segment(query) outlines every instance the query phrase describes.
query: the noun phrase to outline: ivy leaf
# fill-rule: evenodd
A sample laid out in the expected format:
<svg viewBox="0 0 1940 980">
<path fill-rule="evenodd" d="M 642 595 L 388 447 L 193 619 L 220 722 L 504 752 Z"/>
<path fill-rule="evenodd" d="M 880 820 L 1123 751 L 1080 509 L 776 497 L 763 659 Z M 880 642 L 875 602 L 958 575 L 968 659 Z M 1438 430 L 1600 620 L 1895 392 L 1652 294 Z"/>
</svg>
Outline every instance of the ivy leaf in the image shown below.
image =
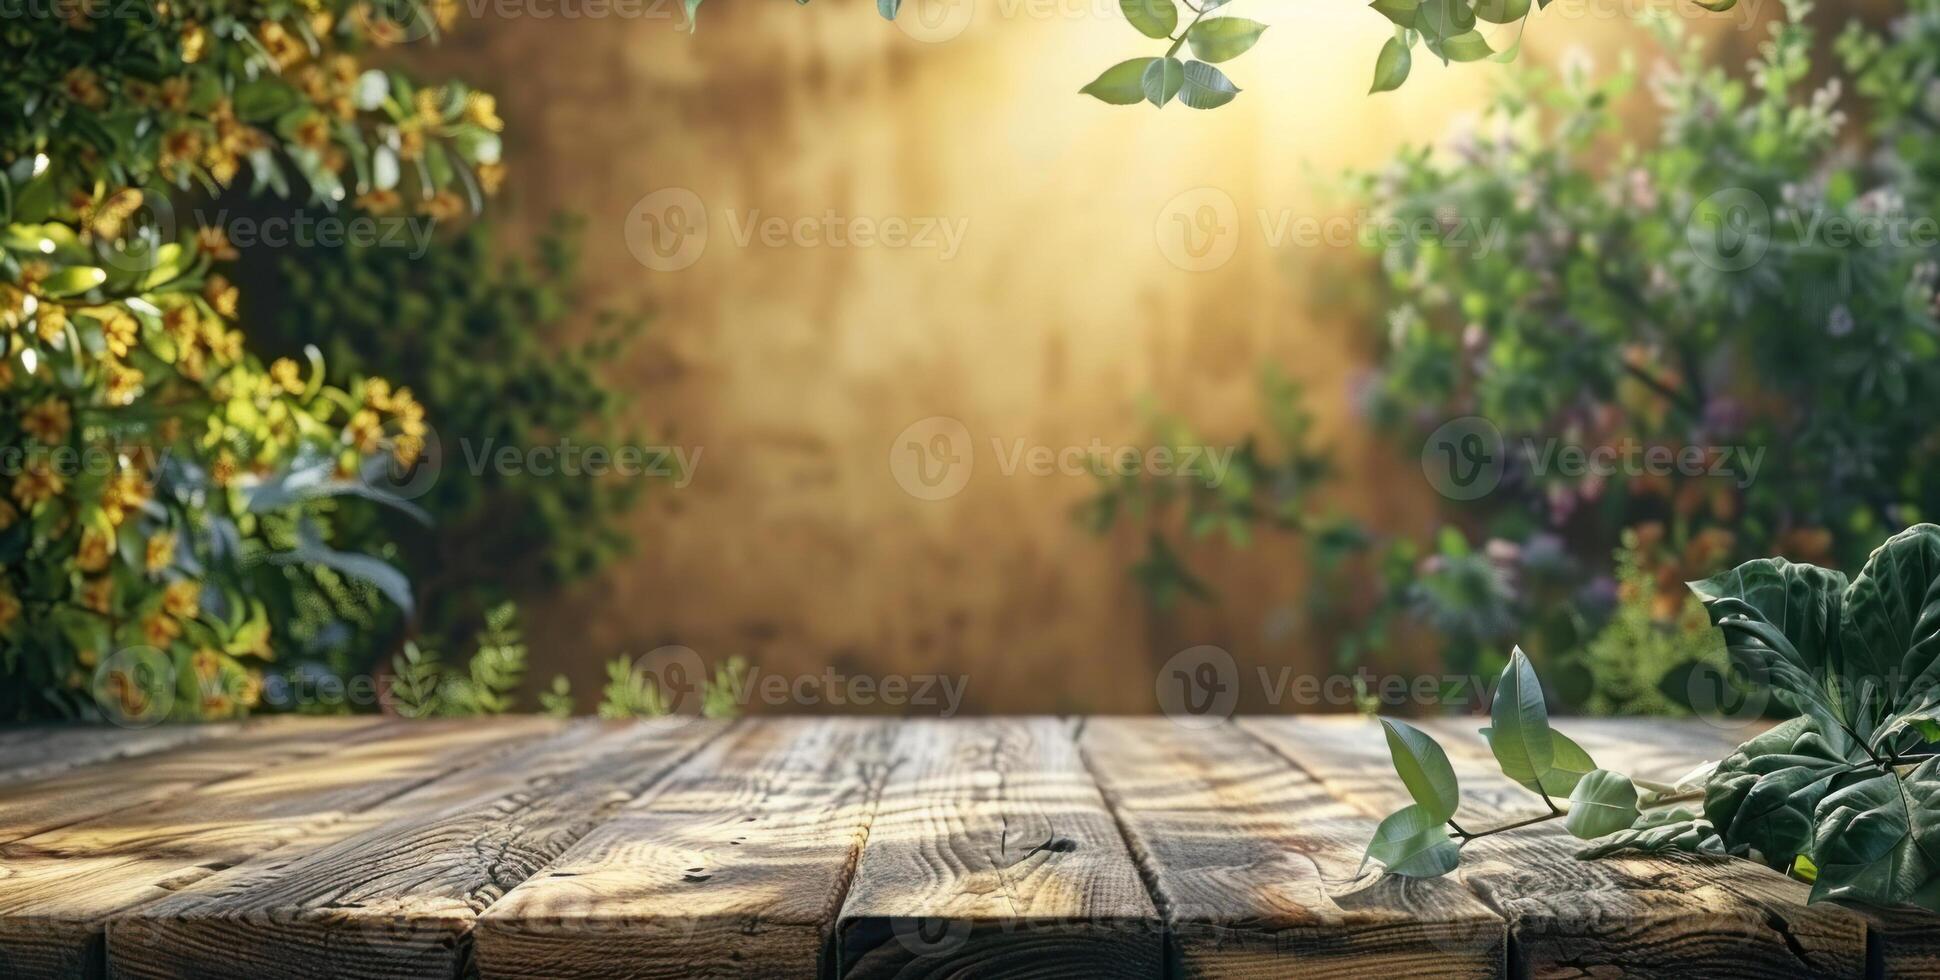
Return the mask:
<svg viewBox="0 0 1940 980">
<path fill-rule="evenodd" d="M 1222 17 L 1201 21 L 1187 31 L 1187 42 L 1195 56 L 1204 62 L 1215 63 L 1225 61 L 1244 53 L 1254 45 L 1267 26 L 1259 22 L 1240 17 Z"/>
<path fill-rule="evenodd" d="M 1445 752 L 1432 737 L 1408 724 L 1385 718 L 1381 720 L 1395 769 L 1416 804 L 1438 823 L 1448 821 L 1455 813 L 1459 804 L 1459 793 L 1457 780 Z"/>
<path fill-rule="evenodd" d="M 1411 29 L 1415 27 L 1421 0 L 1374 0 L 1369 6 L 1399 27 Z"/>
<path fill-rule="evenodd" d="M 1489 57 L 1494 53 L 1483 36 L 1477 30 L 1470 30 L 1459 34 L 1439 39 L 1432 37 L 1425 38 L 1425 43 L 1429 50 L 1442 58 L 1445 62 L 1466 63 L 1482 60 Z"/>
<path fill-rule="evenodd" d="M 1849 900 L 1879 905 L 1912 904 L 1940 912 L 1940 758 L 1931 758 L 1903 778 L 1890 771 L 1853 784 L 1826 797 L 1817 808 L 1811 859 L 1818 869 L 1810 900 Z"/>
<path fill-rule="evenodd" d="M 1819 720 L 1822 732 L 1841 729 L 1847 713 L 1829 691 L 1824 679 L 1840 664 L 1840 626 L 1847 582 L 1843 573 L 1775 558 L 1750 561 L 1712 578 L 1687 584 L 1704 606 L 1711 621 L 1723 632 L 1731 657 L 1757 681 L 1769 684 L 1780 701 Z"/>
<path fill-rule="evenodd" d="M 1180 100 L 1191 109 L 1211 109 L 1227 104 L 1238 94 L 1239 90 L 1219 69 L 1199 61 L 1187 61 L 1183 68 L 1183 84 L 1180 91 Z"/>
<path fill-rule="evenodd" d="M 1530 0 L 1478 0 L 1474 8 L 1475 15 L 1479 20 L 1496 24 L 1511 24 L 1523 19 L 1529 12 L 1531 5 Z"/>
<path fill-rule="evenodd" d="M 1565 819 L 1565 830 L 1580 839 L 1591 840 L 1631 828 L 1639 816 L 1637 790 L 1631 780 L 1620 774 L 1601 769 L 1597 769 L 1583 776 L 1570 795 L 1571 808 Z"/>
<path fill-rule="evenodd" d="M 1370 859 L 1380 862 L 1389 874 L 1411 877 L 1436 877 L 1450 873 L 1459 863 L 1459 849 L 1448 833 L 1444 822 L 1436 819 L 1418 804 L 1412 804 L 1390 815 L 1381 822 L 1368 846 L 1363 865 Z"/>
<path fill-rule="evenodd" d="M 1753 848 L 1773 867 L 1783 869 L 1812 844 L 1815 810 L 1828 793 L 1853 779 L 1855 744 L 1841 735 L 1829 739 L 1809 718 L 1794 718 L 1750 740 L 1722 762 L 1706 786 L 1704 813 L 1729 845 Z"/>
<path fill-rule="evenodd" d="M 1156 40 L 1169 38 L 1177 26 L 1178 12 L 1173 0 L 1120 0 L 1120 9 L 1130 24 L 1143 35 Z M 879 3 L 890 3 L 894 0 L 878 0 Z"/>
<path fill-rule="evenodd" d="M 1551 768 L 1554 752 L 1543 692 L 1534 670 L 1526 655 L 1517 646 L 1501 676 L 1492 706 L 1492 726 L 1487 738 L 1504 775 L 1526 786 L 1539 783 L 1542 776 Z"/>
<path fill-rule="evenodd" d="M 1141 87 L 1146 99 L 1154 105 L 1161 107 L 1171 100 L 1180 90 L 1184 79 L 1183 67 L 1179 59 L 1167 57 L 1153 60 L 1142 72 Z"/>
<path fill-rule="evenodd" d="M 1863 724 L 1882 714 L 1913 708 L 1931 712 L 1931 705 L 1906 703 L 1914 698 L 1929 699 L 1940 680 L 1940 527 L 1922 523 L 1898 533 L 1876 549 L 1845 591 L 1843 628 L 1836 649 L 1843 655 L 1834 668 L 1852 690 L 1859 722 Z M 1873 705 L 1884 707 L 1868 715 L 1863 708 Z"/>
<path fill-rule="evenodd" d="M 1150 57 L 1128 59 L 1107 69 L 1089 84 L 1080 89 L 1080 94 L 1087 94 L 1107 103 L 1115 105 L 1129 105 L 1144 101 L 1145 95 L 1141 81 L 1143 74 L 1149 65 L 1160 59 Z"/>
<path fill-rule="evenodd" d="M 1380 51 L 1375 68 L 1373 84 L 1369 90 L 1370 94 L 1398 89 L 1406 81 L 1411 69 L 1411 51 L 1399 38 L 1390 38 Z"/>
</svg>

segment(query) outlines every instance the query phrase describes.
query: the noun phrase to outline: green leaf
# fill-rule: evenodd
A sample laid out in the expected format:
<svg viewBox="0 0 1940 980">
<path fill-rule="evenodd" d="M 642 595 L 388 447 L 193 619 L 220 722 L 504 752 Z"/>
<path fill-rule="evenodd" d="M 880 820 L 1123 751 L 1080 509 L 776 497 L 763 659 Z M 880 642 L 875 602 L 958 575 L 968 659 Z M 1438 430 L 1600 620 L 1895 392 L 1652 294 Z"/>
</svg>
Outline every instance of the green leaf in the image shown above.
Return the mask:
<svg viewBox="0 0 1940 980">
<path fill-rule="evenodd" d="M 1602 843 L 1578 852 L 1578 858 L 1592 859 L 1630 851 L 1648 854 L 1675 852 L 1717 855 L 1742 854 L 1743 850 L 1729 850 L 1709 821 L 1687 808 L 1673 808 L 1644 814 L 1631 828 L 1621 831 Z"/>
<path fill-rule="evenodd" d="M 300 101 L 295 90 L 279 78 L 267 77 L 245 83 L 237 88 L 233 100 L 233 105 L 236 116 L 246 122 L 261 123 L 283 115 L 298 106 Z"/>
<path fill-rule="evenodd" d="M 1537 783 L 1551 767 L 1554 751 L 1543 692 L 1534 670 L 1526 655 L 1517 646 L 1501 676 L 1492 706 L 1492 724 L 1488 740 L 1503 774 L 1526 786 Z"/>
<path fill-rule="evenodd" d="M 1704 812 L 1728 845 L 1754 848 L 1773 867 L 1783 869 L 1810 846 L 1814 829 L 1814 813 L 1823 798 L 1835 789 L 1858 778 L 1853 771 L 1857 746 L 1842 735 L 1829 739 L 1810 718 L 1794 718 L 1750 740 L 1722 762 L 1706 786 Z"/>
<path fill-rule="evenodd" d="M 1508 24 L 1517 22 L 1527 16 L 1531 6 L 1530 0 L 1478 0 L 1473 11 L 1479 20 L 1496 24 Z"/>
<path fill-rule="evenodd" d="M 1912 904 L 1940 912 L 1940 758 L 1930 758 L 1904 778 L 1889 772 L 1852 784 L 1824 798 L 1814 814 L 1816 826 L 1810 858 L 1817 867 L 1817 877 L 1810 895 L 1811 900 L 1846 900 L 1878 905 Z"/>
<path fill-rule="evenodd" d="M 1087 94 L 1107 103 L 1115 105 L 1129 105 L 1143 101 L 1145 97 L 1141 79 L 1148 66 L 1158 61 L 1157 58 L 1146 57 L 1126 60 L 1108 69 L 1080 90 L 1080 94 Z"/>
<path fill-rule="evenodd" d="M 1596 769 L 1582 777 L 1570 795 L 1571 808 L 1565 819 L 1565 830 L 1580 839 L 1591 840 L 1631 828 L 1639 816 L 1637 790 L 1631 780 L 1620 774 L 1601 769 Z"/>
<path fill-rule="evenodd" d="M 1183 83 L 1179 96 L 1183 104 L 1194 109 L 1210 109 L 1225 105 L 1240 92 L 1219 69 L 1199 61 L 1187 61 L 1183 69 Z"/>
<path fill-rule="evenodd" d="M 1414 28 L 1421 0 L 1373 0 L 1369 7 L 1388 19 L 1397 26 L 1410 29 Z"/>
<path fill-rule="evenodd" d="M 1399 38 L 1390 38 L 1383 46 L 1377 59 L 1373 83 L 1370 89 L 1370 94 L 1398 89 L 1406 80 L 1411 70 L 1411 51 Z"/>
<path fill-rule="evenodd" d="M 1738 0 L 1692 0 L 1693 4 L 1713 12 L 1727 12 L 1736 6 Z"/>
<path fill-rule="evenodd" d="M 1393 813 L 1381 822 L 1368 846 L 1363 865 L 1369 859 L 1379 861 L 1389 874 L 1411 877 L 1437 877 L 1452 871 L 1459 863 L 1459 849 L 1451 838 L 1443 821 L 1436 820 L 1417 803 Z"/>
<path fill-rule="evenodd" d="M 1153 60 L 1144 70 L 1141 77 L 1141 87 L 1147 101 L 1161 107 L 1171 100 L 1179 91 L 1184 81 L 1183 64 L 1176 58 L 1167 57 Z"/>
<path fill-rule="evenodd" d="M 1535 779 L 1522 783 L 1527 789 L 1553 797 L 1567 797 L 1572 793 L 1581 777 L 1598 768 L 1591 756 L 1569 737 L 1551 728 L 1552 761 L 1549 768 Z M 1479 730 L 1485 739 L 1491 738 L 1492 728 L 1483 728 Z"/>
<path fill-rule="evenodd" d="M 1415 802 L 1438 823 L 1447 821 L 1454 815 L 1459 805 L 1458 782 L 1444 750 L 1427 734 L 1405 723 L 1385 718 L 1381 721 L 1396 771 Z"/>
<path fill-rule="evenodd" d="M 1730 655 L 1756 682 L 1770 686 L 1781 702 L 1818 718 L 1822 731 L 1838 730 L 1848 713 L 1827 688 L 1826 678 L 1841 660 L 1839 631 L 1847 582 L 1844 573 L 1778 559 L 1757 559 L 1712 578 L 1687 584 L 1702 602 L 1711 621 L 1723 632 Z"/>
<path fill-rule="evenodd" d="M 1440 39 L 1429 37 L 1424 42 L 1430 51 L 1449 62 L 1466 63 L 1486 59 L 1494 53 L 1483 36 L 1478 31 L 1470 30 L 1456 35 Z"/>
<path fill-rule="evenodd" d="M 1187 31 L 1187 41 L 1194 55 L 1201 61 L 1215 63 L 1225 61 L 1244 53 L 1254 45 L 1267 26 L 1251 19 L 1235 17 L 1222 17 L 1199 22 Z"/>
<path fill-rule="evenodd" d="M 106 280 L 106 272 L 100 268 L 88 266 L 71 266 L 49 275 L 41 284 L 42 291 L 49 296 L 64 297 L 83 293 L 98 286 Z"/>
<path fill-rule="evenodd" d="M 1422 0 L 1418 9 L 1416 18 L 1412 26 L 1423 34 L 1425 40 L 1432 40 L 1456 36 L 1472 30 L 1476 24 L 1476 14 L 1465 0 Z"/>
<path fill-rule="evenodd" d="M 901 0 L 877 0 L 879 14 L 885 19 L 894 20 L 898 14 Z"/>
<path fill-rule="evenodd" d="M 1168 39 L 1177 26 L 1178 12 L 1173 0 L 1120 0 L 1120 8 L 1129 23 L 1142 34 L 1153 39 Z"/>
<path fill-rule="evenodd" d="M 1862 723 L 1861 734 L 1869 733 L 1874 720 L 1889 712 L 1921 707 L 1940 681 L 1940 527 L 1922 523 L 1898 533 L 1876 549 L 1845 591 L 1843 625 L 1833 667 L 1845 684 L 1854 707 L 1879 705 L 1872 711 L 1856 710 L 1849 720 Z"/>
</svg>

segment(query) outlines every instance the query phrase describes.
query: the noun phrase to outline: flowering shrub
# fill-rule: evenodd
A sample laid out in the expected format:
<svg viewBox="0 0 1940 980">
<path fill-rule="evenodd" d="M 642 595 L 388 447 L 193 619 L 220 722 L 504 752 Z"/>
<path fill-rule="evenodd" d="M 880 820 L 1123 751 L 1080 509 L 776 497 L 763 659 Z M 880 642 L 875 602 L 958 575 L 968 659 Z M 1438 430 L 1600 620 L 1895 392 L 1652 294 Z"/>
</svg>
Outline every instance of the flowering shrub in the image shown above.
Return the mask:
<svg viewBox="0 0 1940 980">
<path fill-rule="evenodd" d="M 252 706 L 284 625 L 268 612 L 295 577 L 323 568 L 370 581 L 408 607 L 410 586 L 380 560 L 331 550 L 311 515 L 331 495 L 370 493 L 375 468 L 410 465 L 422 449 L 425 415 L 410 391 L 371 377 L 327 386 L 320 354 L 266 364 L 250 354 L 236 323 L 238 292 L 217 269 L 236 255 L 219 229 L 176 228 L 171 196 L 223 189 L 248 172 L 257 188 L 382 211 L 409 206 L 434 217 L 459 216 L 497 184 L 498 122 L 489 97 L 454 86 L 416 90 L 401 75 L 360 68 L 357 51 L 436 28 L 435 14 L 416 3 L 201 2 L 79 3 L 9 19 L 0 36 L 8 71 L 0 83 L 0 445 L 10 446 L 0 490 L 0 659 L 10 680 L 0 692 L 0 716 L 104 713 L 127 720 L 231 717 Z"/>
</svg>

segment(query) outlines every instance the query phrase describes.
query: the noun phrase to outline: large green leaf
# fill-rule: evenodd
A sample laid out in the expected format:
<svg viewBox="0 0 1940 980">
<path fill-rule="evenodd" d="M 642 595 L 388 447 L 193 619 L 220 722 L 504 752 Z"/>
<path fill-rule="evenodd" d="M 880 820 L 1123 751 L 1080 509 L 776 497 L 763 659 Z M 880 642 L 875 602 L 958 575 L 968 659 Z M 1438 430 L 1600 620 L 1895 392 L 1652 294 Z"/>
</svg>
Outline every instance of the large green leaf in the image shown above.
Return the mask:
<svg viewBox="0 0 1940 980">
<path fill-rule="evenodd" d="M 1199 61 L 1187 61 L 1183 67 L 1183 80 L 1179 95 L 1181 102 L 1191 109 L 1210 109 L 1225 105 L 1237 95 L 1239 90 L 1219 69 Z"/>
<path fill-rule="evenodd" d="M 1120 8 L 1129 23 L 1142 34 L 1152 39 L 1167 39 L 1177 27 L 1178 13 L 1173 0 L 1120 0 Z"/>
<path fill-rule="evenodd" d="M 1146 99 L 1154 105 L 1162 107 L 1178 93 L 1184 81 L 1183 64 L 1176 58 L 1167 57 L 1153 60 L 1144 70 L 1141 77 L 1141 87 Z"/>
<path fill-rule="evenodd" d="M 1411 70 L 1411 53 L 1409 47 L 1398 38 L 1390 38 L 1383 46 L 1377 59 L 1373 82 L 1370 89 L 1370 94 L 1398 89 L 1406 80 Z"/>
<path fill-rule="evenodd" d="M 1895 711 L 1925 705 L 1940 679 L 1940 527 L 1922 523 L 1898 533 L 1876 549 L 1846 590 L 1843 628 L 1838 649 L 1843 662 L 1834 664 L 1855 704 L 1862 706 L 1860 720 L 1869 731 L 1873 720 Z"/>
<path fill-rule="evenodd" d="M 1639 817 L 1637 789 L 1630 779 L 1618 773 L 1598 769 L 1584 775 L 1570 795 L 1570 809 L 1565 821 L 1566 831 L 1581 839 L 1591 840 L 1631 828 Z"/>
<path fill-rule="evenodd" d="M 1425 38 L 1424 42 L 1430 51 L 1446 61 L 1461 63 L 1479 61 L 1489 57 L 1494 51 L 1479 31 L 1471 30 L 1444 38 Z"/>
<path fill-rule="evenodd" d="M 1818 870 L 1810 898 L 1855 901 L 1879 905 L 1912 904 L 1940 912 L 1940 758 L 1931 758 L 1903 778 L 1890 771 L 1847 786 L 1824 798 L 1815 813 L 1816 826 L 1811 857 Z"/>
<path fill-rule="evenodd" d="M 1521 783 L 1529 789 L 1553 797 L 1567 797 L 1572 793 L 1581 777 L 1598 768 L 1591 756 L 1570 738 L 1559 731 L 1551 728 L 1551 767 L 1533 779 Z M 1485 727 L 1479 730 L 1485 739 L 1492 738 L 1493 729 Z"/>
<path fill-rule="evenodd" d="M 1734 851 L 1728 848 L 1709 821 L 1689 808 L 1680 807 L 1655 810 L 1641 816 L 1631 828 L 1622 831 L 1601 843 L 1578 852 L 1578 858 L 1592 859 L 1629 851 L 1650 854 L 1677 852 L 1723 855 L 1729 853 L 1742 854 L 1742 849 Z"/>
<path fill-rule="evenodd" d="M 1459 849 L 1450 836 L 1444 822 L 1436 819 L 1418 804 L 1413 804 L 1390 815 L 1382 821 L 1368 847 L 1363 864 L 1369 859 L 1381 862 L 1388 873 L 1409 877 L 1437 877 L 1453 870 L 1459 864 Z"/>
<path fill-rule="evenodd" d="M 1477 19 L 1496 24 L 1509 24 L 1520 20 L 1528 14 L 1531 6 L 1531 0 L 1478 0 L 1474 9 Z"/>
<path fill-rule="evenodd" d="M 1459 793 L 1457 780 L 1445 752 L 1433 738 L 1406 723 L 1385 718 L 1381 720 L 1395 769 L 1414 801 L 1438 822 L 1445 822 L 1454 815 L 1459 804 Z"/>
<path fill-rule="evenodd" d="M 1777 558 L 1750 561 L 1712 578 L 1688 584 L 1702 602 L 1712 622 L 1723 631 L 1731 657 L 1759 683 L 1769 685 L 1776 696 L 1796 710 L 1816 716 L 1825 732 L 1842 728 L 1848 716 L 1847 706 L 1830 691 L 1828 679 L 1841 663 L 1840 634 L 1846 579 L 1842 573 Z"/>
<path fill-rule="evenodd" d="M 1526 786 L 1539 783 L 1541 778 L 1551 767 L 1554 751 L 1543 692 L 1532 665 L 1518 646 L 1502 674 L 1492 704 L 1492 725 L 1487 738 L 1502 772 L 1510 778 Z"/>
<path fill-rule="evenodd" d="M 1240 17 L 1221 17 L 1201 21 L 1187 31 L 1187 42 L 1195 56 L 1202 61 L 1212 63 L 1226 61 L 1243 53 L 1254 45 L 1268 25 Z"/>
<path fill-rule="evenodd" d="M 1829 792 L 1859 777 L 1853 773 L 1856 745 L 1842 735 L 1826 736 L 1811 718 L 1796 718 L 1781 724 L 1745 743 L 1722 762 L 1706 786 L 1704 812 L 1728 845 L 1754 848 L 1772 867 L 1784 869 L 1811 846 L 1815 810 Z"/>
<path fill-rule="evenodd" d="M 1107 103 L 1117 105 L 1131 105 L 1142 101 L 1146 98 L 1141 79 L 1147 67 L 1159 59 L 1151 57 L 1128 59 L 1112 66 L 1080 90 L 1080 94 L 1087 94 Z"/>
</svg>

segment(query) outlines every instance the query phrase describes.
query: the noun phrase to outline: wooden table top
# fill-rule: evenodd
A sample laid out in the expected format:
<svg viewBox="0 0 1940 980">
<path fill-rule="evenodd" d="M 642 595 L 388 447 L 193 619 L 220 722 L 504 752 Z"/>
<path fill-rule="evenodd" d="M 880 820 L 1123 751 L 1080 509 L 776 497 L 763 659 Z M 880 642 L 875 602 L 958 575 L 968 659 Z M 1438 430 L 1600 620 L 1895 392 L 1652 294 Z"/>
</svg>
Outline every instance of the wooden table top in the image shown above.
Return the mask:
<svg viewBox="0 0 1940 980">
<path fill-rule="evenodd" d="M 1408 802 L 1377 727 L 1360 718 L 1262 717 L 1195 729 L 1160 718 L 884 720 L 853 718 L 607 723 L 522 717 L 479 721 L 283 718 L 199 729 L 0 729 L 0 977 L 1232 977 L 1940 976 L 1940 917 L 1806 904 L 1807 887 L 1752 862 L 1681 857 L 1576 860 L 1577 843 L 1552 824 L 1472 842 L 1457 875 L 1430 881 L 1354 878 L 1377 820 Z M 1605 767 L 1665 779 L 1729 751 L 1738 736 L 1694 722 L 1557 719 Z M 1471 718 L 1426 724 L 1449 749 L 1463 786 L 1465 823 L 1487 825 L 1535 812 L 1537 800 L 1496 773 Z"/>
</svg>

